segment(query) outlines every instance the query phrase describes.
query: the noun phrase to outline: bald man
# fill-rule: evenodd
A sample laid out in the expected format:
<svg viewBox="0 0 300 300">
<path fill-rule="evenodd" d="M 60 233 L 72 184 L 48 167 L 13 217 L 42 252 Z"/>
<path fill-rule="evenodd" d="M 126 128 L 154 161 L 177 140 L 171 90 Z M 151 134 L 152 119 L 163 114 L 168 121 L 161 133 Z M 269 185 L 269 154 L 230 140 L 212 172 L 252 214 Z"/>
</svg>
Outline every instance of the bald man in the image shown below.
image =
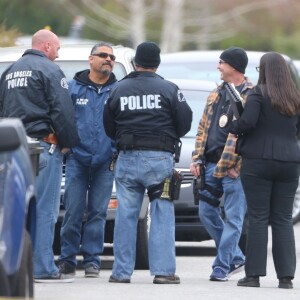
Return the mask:
<svg viewBox="0 0 300 300">
<path fill-rule="evenodd" d="M 32 38 L 32 49 L 38 50 L 41 51 L 52 61 L 59 57 L 58 52 L 60 48 L 60 43 L 59 39 L 56 34 L 55 34 L 49 30 L 43 29 L 35 33 Z"/>
<path fill-rule="evenodd" d="M 0 117 L 12 117 L 21 119 L 29 137 L 38 139 L 44 150 L 40 156 L 39 165 L 39 171 L 36 181 L 37 209 L 36 228 L 34 246 L 34 278 L 36 282 L 71 282 L 75 279 L 60 273 L 54 261 L 54 256 L 52 248 L 55 226 L 58 217 L 60 202 L 60 190 L 61 186 L 63 153 L 67 152 L 69 148 L 76 146 L 79 142 L 75 119 L 74 109 L 68 91 L 68 85 L 64 73 L 53 61 L 57 58 L 60 47 L 60 40 L 53 32 L 43 29 L 35 33 L 32 38 L 32 48 L 25 51 L 21 58 L 5 70 L 1 77 L 0 84 Z"/>
</svg>

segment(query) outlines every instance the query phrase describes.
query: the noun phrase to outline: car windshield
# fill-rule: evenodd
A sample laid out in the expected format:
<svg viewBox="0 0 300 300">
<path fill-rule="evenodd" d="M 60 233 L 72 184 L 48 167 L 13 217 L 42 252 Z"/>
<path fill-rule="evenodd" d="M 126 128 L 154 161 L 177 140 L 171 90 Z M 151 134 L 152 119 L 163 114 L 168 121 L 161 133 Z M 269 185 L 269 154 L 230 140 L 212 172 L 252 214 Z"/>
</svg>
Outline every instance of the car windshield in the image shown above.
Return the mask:
<svg viewBox="0 0 300 300">
<path fill-rule="evenodd" d="M 217 67 L 216 62 L 206 62 L 200 61 L 202 62 L 186 62 L 182 63 L 178 62 L 162 62 L 159 67 L 158 72 L 162 77 L 167 78 L 182 79 L 180 78 L 188 79 L 207 80 L 217 82 L 221 81 L 220 77 L 220 73 Z M 257 83 L 259 74 L 256 70 L 257 64 L 253 64 L 249 63 L 248 67 L 247 67 L 245 75 L 255 84 Z"/>
<path fill-rule="evenodd" d="M 202 115 L 209 92 L 208 91 L 190 90 L 186 90 L 182 89 L 182 93 L 183 93 L 187 101 L 193 112 L 193 119 L 191 129 L 185 136 L 186 137 L 190 137 L 195 138 L 196 136 L 198 125 Z"/>
</svg>

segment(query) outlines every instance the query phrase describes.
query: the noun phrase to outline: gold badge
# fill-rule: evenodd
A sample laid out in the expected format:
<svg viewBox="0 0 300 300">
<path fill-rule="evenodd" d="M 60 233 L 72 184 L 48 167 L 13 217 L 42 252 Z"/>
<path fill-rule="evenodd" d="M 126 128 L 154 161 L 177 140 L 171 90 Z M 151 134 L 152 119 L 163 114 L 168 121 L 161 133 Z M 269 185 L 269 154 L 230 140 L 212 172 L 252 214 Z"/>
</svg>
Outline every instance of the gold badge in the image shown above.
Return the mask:
<svg viewBox="0 0 300 300">
<path fill-rule="evenodd" d="M 222 114 L 219 119 L 219 125 L 222 129 L 223 128 L 227 125 L 228 121 L 228 116 L 226 114 Z"/>
<path fill-rule="evenodd" d="M 160 198 L 165 199 L 171 200 L 170 199 L 170 179 L 168 178 L 166 178 L 164 182 L 164 185 L 162 194 Z"/>
</svg>

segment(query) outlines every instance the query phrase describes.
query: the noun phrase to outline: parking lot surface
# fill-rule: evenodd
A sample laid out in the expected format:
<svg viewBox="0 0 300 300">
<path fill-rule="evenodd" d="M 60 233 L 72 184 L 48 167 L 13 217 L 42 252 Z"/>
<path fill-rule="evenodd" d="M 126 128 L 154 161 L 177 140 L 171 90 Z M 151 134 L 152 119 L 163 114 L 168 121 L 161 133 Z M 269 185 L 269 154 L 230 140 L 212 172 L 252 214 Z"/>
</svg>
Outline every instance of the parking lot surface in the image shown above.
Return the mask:
<svg viewBox="0 0 300 300">
<path fill-rule="evenodd" d="M 294 283 L 294 289 L 286 290 L 277 288 L 278 283 L 275 272 L 271 254 L 271 233 L 269 239 L 268 268 L 266 277 L 261 278 L 261 288 L 256 288 L 236 287 L 237 280 L 244 276 L 243 272 L 234 275 L 226 282 L 215 282 L 209 281 L 209 276 L 211 272 L 211 266 L 214 256 L 213 242 L 211 241 L 196 243 L 186 243 L 177 245 L 181 256 L 177 256 L 177 273 L 181 279 L 181 284 L 177 285 L 154 285 L 152 282 L 153 278 L 147 270 L 141 270 L 135 271 L 130 284 L 122 284 L 108 283 L 108 279 L 111 273 L 110 269 L 113 257 L 103 257 L 105 269 L 101 270 L 100 277 L 96 279 L 84 278 L 84 270 L 77 270 L 75 283 L 39 284 L 35 284 L 35 300 L 58 300 L 62 299 L 73 300 L 97 300 L 101 299 L 118 300 L 148 300 L 161 299 L 165 300 L 169 299 L 175 300 L 179 299 L 188 300 L 202 299 L 208 300 L 235 299 L 258 300 L 262 299 L 266 300 L 271 299 L 279 300 L 286 299 L 291 300 L 300 298 L 300 268 L 297 268 Z M 300 262 L 300 223 L 294 226 L 296 240 L 297 258 Z M 189 244 L 189 252 L 185 257 L 183 249 Z M 203 256 L 194 256 L 198 253 Z"/>
</svg>

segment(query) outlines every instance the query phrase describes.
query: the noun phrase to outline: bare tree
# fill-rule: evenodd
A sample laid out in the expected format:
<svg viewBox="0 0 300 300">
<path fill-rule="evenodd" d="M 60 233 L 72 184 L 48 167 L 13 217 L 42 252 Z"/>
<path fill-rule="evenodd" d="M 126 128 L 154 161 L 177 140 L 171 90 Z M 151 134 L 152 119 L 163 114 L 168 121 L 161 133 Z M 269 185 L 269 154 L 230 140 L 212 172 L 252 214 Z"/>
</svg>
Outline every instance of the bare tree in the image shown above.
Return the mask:
<svg viewBox="0 0 300 300">
<path fill-rule="evenodd" d="M 184 18 L 184 24 L 185 34 L 182 43 L 187 42 L 194 42 L 197 46 L 198 49 L 207 49 L 211 43 L 223 40 L 234 36 L 244 28 L 251 26 L 251 22 L 256 18 L 249 19 L 245 18 L 245 15 L 251 12 L 273 8 L 290 0 L 258 0 L 241 4 L 237 3 L 237 1 L 227 1 L 228 8 L 223 11 L 219 12 L 212 5 L 212 1 L 207 1 L 191 0 L 186 14 L 193 17 L 188 18 Z M 219 9 L 223 8 L 218 0 L 218 5 Z"/>
<path fill-rule="evenodd" d="M 145 1 L 143 0 L 134 0 L 130 1 L 127 1 L 127 2 L 129 6 L 130 14 L 130 18 L 131 22 L 130 29 L 132 44 L 136 46 L 137 45 L 141 42 L 145 40 L 146 36 L 145 31 L 145 24 L 146 18 L 145 11 L 146 13 L 145 6 Z"/>
<path fill-rule="evenodd" d="M 161 37 L 161 43 L 160 41 L 162 52 L 171 52 L 176 51 L 181 48 L 182 43 L 183 27 L 182 14 L 185 0 L 166 0 L 165 6 L 163 12 L 163 23 Z"/>
<path fill-rule="evenodd" d="M 101 0 L 82 0 L 78 1 L 66 0 L 58 0 L 63 3 L 66 10 L 74 16 L 82 14 L 78 3 L 84 7 L 85 15 L 85 25 L 99 31 L 104 35 L 111 38 L 123 40 L 129 40 L 134 48 L 143 40 L 148 39 L 159 41 L 163 52 L 171 52 L 181 50 L 185 44 L 194 44 L 195 48 L 200 49 L 208 49 L 212 42 L 217 42 L 236 35 L 238 33 L 252 26 L 252 30 L 257 30 L 254 19 L 248 14 L 264 10 L 267 12 L 273 10 L 276 6 L 296 3 L 300 0 L 255 0 L 251 1 L 233 0 L 222 1 L 218 0 L 117 0 L 113 1 L 117 11 L 106 9 Z"/>
</svg>

